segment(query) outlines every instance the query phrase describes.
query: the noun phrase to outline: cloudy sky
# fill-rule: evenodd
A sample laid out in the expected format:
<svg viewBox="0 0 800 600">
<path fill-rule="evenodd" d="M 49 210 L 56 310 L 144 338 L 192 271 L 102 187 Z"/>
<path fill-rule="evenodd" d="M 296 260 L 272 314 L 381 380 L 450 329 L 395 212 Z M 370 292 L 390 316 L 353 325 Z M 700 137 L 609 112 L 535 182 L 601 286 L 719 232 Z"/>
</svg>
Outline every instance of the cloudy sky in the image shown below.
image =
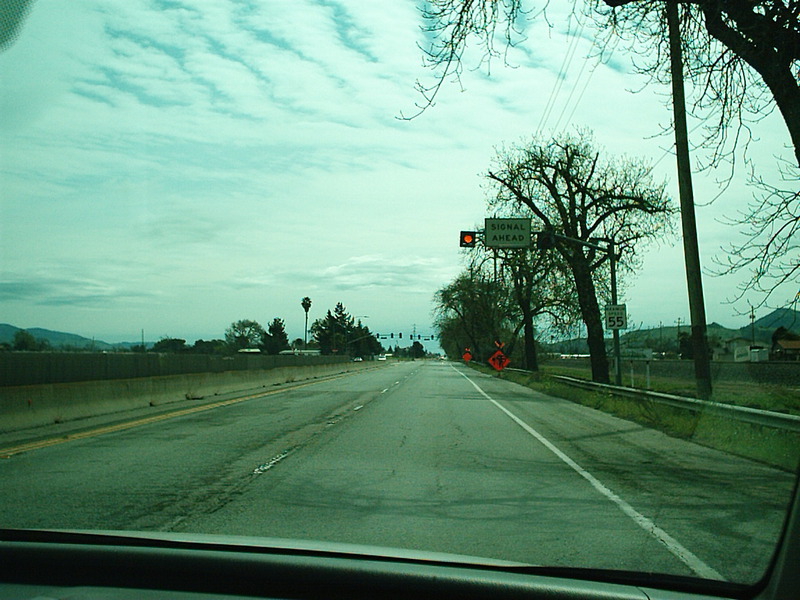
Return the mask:
<svg viewBox="0 0 800 600">
<path fill-rule="evenodd" d="M 497 147 L 532 135 L 589 126 L 608 153 L 638 155 L 656 163 L 655 172 L 677 198 L 670 136 L 659 134 L 670 119 L 666 88 L 650 86 L 632 72 L 631 58 L 620 46 L 605 63 L 597 61 L 591 26 L 552 9 L 549 24 L 540 18 L 525 25 L 527 41 L 509 55 L 510 67 L 465 71 L 462 84 L 445 84 L 435 106 L 413 121 L 399 120 L 420 101 L 414 81 L 432 82 L 417 44 L 426 44 L 416 3 L 409 0 L 186 0 L 36 0 L 16 42 L 0 56 L 0 322 L 67 331 L 111 342 L 168 336 L 193 340 L 221 337 L 232 320 L 285 318 L 290 337 L 303 337 L 302 296 L 312 298 L 312 321 L 340 301 L 375 332 L 431 332 L 432 295 L 464 266 L 457 235 L 487 217 L 484 175 Z M 655 325 L 689 319 L 680 242 L 675 238 L 651 249 L 624 297 L 634 324 Z M 695 180 L 702 259 L 709 268 L 721 245 L 738 234 L 718 221 L 742 208 L 752 193 L 737 179 L 715 204 L 705 205 L 718 191 L 713 172 Z M 770 173 L 775 155 L 787 155 L 788 134 L 775 115 L 756 125 L 752 154 Z M 708 319 L 732 326 L 746 323 L 725 300 L 734 296 L 737 278 L 705 277 Z"/>
</svg>

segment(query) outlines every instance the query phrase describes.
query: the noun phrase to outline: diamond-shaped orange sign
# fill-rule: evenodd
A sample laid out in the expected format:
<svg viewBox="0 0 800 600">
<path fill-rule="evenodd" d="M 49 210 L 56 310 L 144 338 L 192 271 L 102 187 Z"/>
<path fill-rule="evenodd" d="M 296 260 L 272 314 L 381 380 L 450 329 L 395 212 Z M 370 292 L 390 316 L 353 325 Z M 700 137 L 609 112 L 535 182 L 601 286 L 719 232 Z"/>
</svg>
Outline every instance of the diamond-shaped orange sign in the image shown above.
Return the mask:
<svg viewBox="0 0 800 600">
<path fill-rule="evenodd" d="M 498 350 L 487 360 L 497 371 L 501 371 L 509 365 L 510 360 L 502 351 Z"/>
<path fill-rule="evenodd" d="M 462 359 L 466 362 L 467 362 L 471 361 L 473 357 L 471 353 L 468 351 L 467 351 L 462 355 Z"/>
</svg>

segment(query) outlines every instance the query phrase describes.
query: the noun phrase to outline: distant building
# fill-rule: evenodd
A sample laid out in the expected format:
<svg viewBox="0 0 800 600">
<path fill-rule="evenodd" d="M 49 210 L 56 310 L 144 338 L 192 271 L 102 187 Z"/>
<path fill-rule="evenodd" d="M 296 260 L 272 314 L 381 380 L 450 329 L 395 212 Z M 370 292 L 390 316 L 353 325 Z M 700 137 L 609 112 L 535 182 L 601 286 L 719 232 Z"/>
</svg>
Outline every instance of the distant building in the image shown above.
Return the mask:
<svg viewBox="0 0 800 600">
<path fill-rule="evenodd" d="M 779 339 L 774 342 L 772 349 L 772 356 L 774 360 L 789 361 L 800 361 L 800 340 Z"/>
<path fill-rule="evenodd" d="M 742 337 L 738 337 L 724 341 L 724 353 L 728 358 L 732 357 L 735 362 L 750 362 L 750 354 L 751 340 Z"/>
</svg>

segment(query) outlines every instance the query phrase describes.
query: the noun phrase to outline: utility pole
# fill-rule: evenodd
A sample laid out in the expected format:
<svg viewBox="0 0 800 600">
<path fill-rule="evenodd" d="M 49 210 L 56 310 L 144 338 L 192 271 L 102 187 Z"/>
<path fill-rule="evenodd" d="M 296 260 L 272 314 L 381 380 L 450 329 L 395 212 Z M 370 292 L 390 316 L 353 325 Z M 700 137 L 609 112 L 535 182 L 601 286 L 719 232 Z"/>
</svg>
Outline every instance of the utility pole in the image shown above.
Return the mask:
<svg viewBox="0 0 800 600">
<path fill-rule="evenodd" d="M 666 8 L 670 45 L 670 56 L 676 148 L 684 253 L 691 321 L 691 334 L 693 350 L 697 393 L 701 399 L 710 399 L 712 391 L 710 360 L 706 331 L 706 323 L 693 194 L 687 130 L 678 8 L 678 0 L 666 0 Z"/>
<path fill-rule="evenodd" d="M 607 241 L 607 250 L 610 262 L 611 304 L 618 305 L 616 270 L 616 262 L 615 249 L 613 240 Z M 621 366 L 621 354 L 619 328 L 612 329 L 613 335 L 614 356 L 615 368 L 615 384 L 620 387 L 622 383 Z"/>
</svg>

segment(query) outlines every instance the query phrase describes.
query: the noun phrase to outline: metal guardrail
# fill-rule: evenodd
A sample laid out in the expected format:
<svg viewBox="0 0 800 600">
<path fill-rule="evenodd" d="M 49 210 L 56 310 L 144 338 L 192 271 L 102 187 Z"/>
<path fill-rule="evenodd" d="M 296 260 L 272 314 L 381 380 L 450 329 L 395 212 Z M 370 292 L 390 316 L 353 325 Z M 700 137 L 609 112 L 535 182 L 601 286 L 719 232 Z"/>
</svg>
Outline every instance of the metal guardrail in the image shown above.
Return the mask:
<svg viewBox="0 0 800 600">
<path fill-rule="evenodd" d="M 753 424 L 794 432 L 800 432 L 800 416 L 793 415 L 710 401 L 707 401 L 658 392 L 599 383 L 566 376 L 552 375 L 553 378 L 570 385 L 586 389 L 606 391 L 615 394 L 628 397 L 651 400 L 663 404 L 696 412 L 700 412 L 722 416 Z M 518 369 L 513 369 L 518 372 L 528 372 Z"/>
</svg>

